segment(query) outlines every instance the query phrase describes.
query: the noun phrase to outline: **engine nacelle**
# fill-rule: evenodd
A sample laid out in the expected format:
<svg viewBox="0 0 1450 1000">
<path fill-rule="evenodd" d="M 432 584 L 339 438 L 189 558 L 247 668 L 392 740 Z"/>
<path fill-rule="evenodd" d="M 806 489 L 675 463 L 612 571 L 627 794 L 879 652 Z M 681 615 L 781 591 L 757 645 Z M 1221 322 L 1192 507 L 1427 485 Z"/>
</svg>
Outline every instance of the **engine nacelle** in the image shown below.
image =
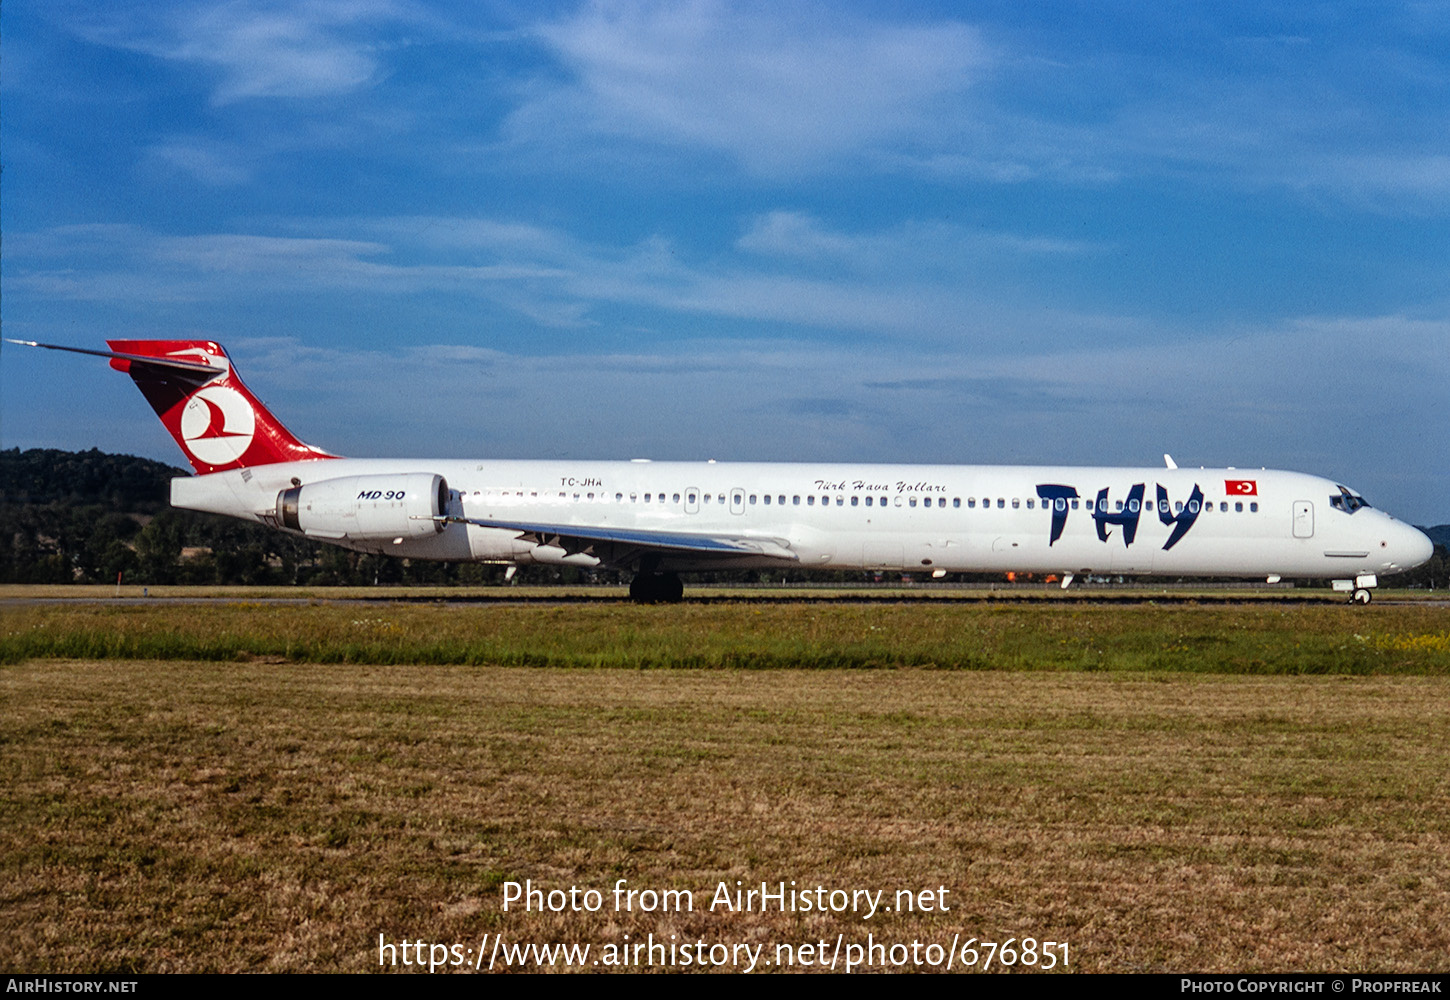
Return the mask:
<svg viewBox="0 0 1450 1000">
<path fill-rule="evenodd" d="M 388 541 L 433 535 L 444 530 L 445 523 L 432 519 L 447 513 L 450 493 L 446 480 L 438 474 L 410 473 L 394 475 L 372 475 L 336 478 L 289 488 L 278 493 L 276 509 L 278 520 L 282 526 L 322 539 L 366 541 Z"/>
</svg>

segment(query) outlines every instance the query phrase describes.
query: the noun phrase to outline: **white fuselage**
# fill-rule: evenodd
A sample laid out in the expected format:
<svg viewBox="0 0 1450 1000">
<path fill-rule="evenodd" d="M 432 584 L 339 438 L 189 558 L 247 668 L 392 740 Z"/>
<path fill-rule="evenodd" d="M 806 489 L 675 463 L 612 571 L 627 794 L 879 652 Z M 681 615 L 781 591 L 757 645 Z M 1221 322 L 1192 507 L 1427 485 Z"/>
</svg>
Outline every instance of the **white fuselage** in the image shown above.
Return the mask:
<svg viewBox="0 0 1450 1000">
<path fill-rule="evenodd" d="M 592 552 L 567 550 L 514 528 L 495 528 L 476 523 L 493 521 L 724 536 L 761 540 L 765 553 L 727 557 L 666 554 L 655 567 L 662 570 L 794 565 L 804 568 L 1233 576 L 1342 578 L 1397 572 L 1429 559 L 1431 544 L 1422 532 L 1360 502 L 1328 479 L 1287 471 L 1216 469 L 572 461 L 490 461 L 337 459 L 290 462 L 173 480 L 172 504 L 277 524 L 278 493 L 292 486 L 358 476 L 441 475 L 450 489 L 448 513 L 475 523 L 449 523 L 434 533 L 380 541 L 332 537 L 326 539 L 355 549 L 423 559 L 597 565 L 603 560 Z"/>
</svg>

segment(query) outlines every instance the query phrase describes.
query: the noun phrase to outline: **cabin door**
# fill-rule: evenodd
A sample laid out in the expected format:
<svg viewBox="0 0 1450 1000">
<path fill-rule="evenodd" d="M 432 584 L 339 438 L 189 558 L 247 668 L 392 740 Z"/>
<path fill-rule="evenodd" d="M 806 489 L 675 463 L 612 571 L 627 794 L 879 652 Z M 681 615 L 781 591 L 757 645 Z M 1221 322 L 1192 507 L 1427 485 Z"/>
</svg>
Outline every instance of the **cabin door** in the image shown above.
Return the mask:
<svg viewBox="0 0 1450 1000">
<path fill-rule="evenodd" d="M 1293 505 L 1293 535 L 1297 538 L 1312 538 L 1314 530 L 1314 515 L 1312 502 L 1307 501 L 1296 501 Z"/>
</svg>

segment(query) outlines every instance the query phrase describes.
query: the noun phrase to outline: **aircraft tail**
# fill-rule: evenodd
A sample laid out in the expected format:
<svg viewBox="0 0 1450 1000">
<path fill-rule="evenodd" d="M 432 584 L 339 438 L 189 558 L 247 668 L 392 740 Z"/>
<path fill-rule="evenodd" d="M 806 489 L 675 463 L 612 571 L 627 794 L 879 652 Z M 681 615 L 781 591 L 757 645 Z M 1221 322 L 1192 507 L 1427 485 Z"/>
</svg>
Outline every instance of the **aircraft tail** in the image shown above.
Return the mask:
<svg viewBox="0 0 1450 1000">
<path fill-rule="evenodd" d="M 111 340 L 106 351 L 4 338 L 10 343 L 108 358 L 112 367 L 130 375 L 188 458 L 198 475 L 291 461 L 339 457 L 298 441 L 251 393 L 236 374 L 224 349 L 216 342 L 197 340 Z"/>
<path fill-rule="evenodd" d="M 107 355 L 113 368 L 129 374 L 186 455 L 198 475 L 288 461 L 337 457 L 300 442 L 245 386 L 233 369 L 224 348 L 215 342 L 196 340 L 108 340 L 109 352 L 86 352 Z"/>
</svg>

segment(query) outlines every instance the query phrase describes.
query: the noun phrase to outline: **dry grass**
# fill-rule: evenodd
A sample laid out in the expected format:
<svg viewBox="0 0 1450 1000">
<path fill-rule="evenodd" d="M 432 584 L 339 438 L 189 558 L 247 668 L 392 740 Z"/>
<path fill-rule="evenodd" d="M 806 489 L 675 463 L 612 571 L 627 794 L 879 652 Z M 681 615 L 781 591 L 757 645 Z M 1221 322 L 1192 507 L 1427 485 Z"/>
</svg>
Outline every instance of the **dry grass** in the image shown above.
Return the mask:
<svg viewBox="0 0 1450 1000">
<path fill-rule="evenodd" d="M 378 937 L 469 944 L 501 930 L 513 941 L 619 942 L 625 935 L 765 944 L 832 938 L 949 942 L 953 933 L 993 940 L 1027 936 L 1071 942 L 1073 969 L 1090 971 L 1423 970 L 1443 968 L 1449 947 L 1450 681 L 1443 677 L 1235 677 L 1186 673 L 516 669 L 489 667 L 45 660 L 0 669 L 0 967 L 16 970 L 375 970 Z M 719 880 L 880 889 L 948 887 L 950 913 L 856 918 L 699 912 Z M 545 887 L 689 888 L 698 912 L 679 916 L 501 914 L 501 882 L 528 878 Z"/>
</svg>

